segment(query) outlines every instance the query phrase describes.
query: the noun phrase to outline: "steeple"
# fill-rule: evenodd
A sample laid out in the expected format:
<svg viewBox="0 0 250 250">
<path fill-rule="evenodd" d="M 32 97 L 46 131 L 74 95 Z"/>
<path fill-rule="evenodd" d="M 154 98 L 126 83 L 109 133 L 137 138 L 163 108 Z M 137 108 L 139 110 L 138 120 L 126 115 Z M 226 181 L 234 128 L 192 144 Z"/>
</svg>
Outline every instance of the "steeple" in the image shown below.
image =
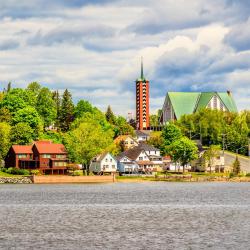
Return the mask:
<svg viewBox="0 0 250 250">
<path fill-rule="evenodd" d="M 143 70 L 143 57 L 141 57 L 141 79 L 144 79 Z"/>
</svg>

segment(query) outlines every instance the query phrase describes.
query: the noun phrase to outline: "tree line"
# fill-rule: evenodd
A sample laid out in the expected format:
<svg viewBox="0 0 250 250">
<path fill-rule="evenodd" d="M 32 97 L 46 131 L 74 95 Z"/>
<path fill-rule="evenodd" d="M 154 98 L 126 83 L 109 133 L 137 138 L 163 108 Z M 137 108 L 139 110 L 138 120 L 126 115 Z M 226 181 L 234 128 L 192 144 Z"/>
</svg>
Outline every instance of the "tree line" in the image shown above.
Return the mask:
<svg viewBox="0 0 250 250">
<path fill-rule="evenodd" d="M 6 90 L 0 92 L 0 160 L 4 159 L 11 145 L 16 144 L 25 145 L 30 144 L 35 140 L 51 140 L 55 143 L 64 143 L 69 153 L 69 157 L 71 161 L 87 165 L 94 156 L 104 150 L 109 150 L 114 153 L 119 153 L 119 148 L 113 143 L 113 139 L 121 134 L 133 134 L 134 130 L 122 116 L 115 116 L 110 106 L 108 108 L 106 113 L 101 112 L 98 108 L 93 106 L 87 100 L 79 100 L 75 105 L 72 100 L 72 96 L 68 88 L 61 94 L 57 91 L 52 91 L 36 82 L 31 82 L 25 89 L 19 88 L 12 88 L 10 82 Z"/>
</svg>

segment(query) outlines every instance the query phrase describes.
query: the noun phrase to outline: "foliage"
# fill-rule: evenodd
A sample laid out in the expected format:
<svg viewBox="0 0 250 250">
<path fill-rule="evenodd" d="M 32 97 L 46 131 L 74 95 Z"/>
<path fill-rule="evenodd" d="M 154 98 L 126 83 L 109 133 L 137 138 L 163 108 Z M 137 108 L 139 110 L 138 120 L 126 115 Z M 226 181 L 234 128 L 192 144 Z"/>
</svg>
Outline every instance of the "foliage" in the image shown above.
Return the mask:
<svg viewBox="0 0 250 250">
<path fill-rule="evenodd" d="M 208 149 L 205 152 L 203 156 L 204 158 L 205 163 L 204 161 L 205 166 L 207 163 L 208 165 L 208 166 L 210 169 L 210 173 L 212 172 L 211 170 L 214 164 L 215 157 L 219 156 L 220 150 L 220 146 L 218 145 L 210 145 Z"/>
<path fill-rule="evenodd" d="M 159 124 L 159 118 L 158 114 L 154 115 L 156 114 L 152 115 L 150 115 L 150 126 L 157 127 Z"/>
<path fill-rule="evenodd" d="M 111 105 L 109 105 L 105 114 L 106 119 L 109 123 L 114 124 L 115 124 L 115 120 L 116 120 L 115 116 L 110 106 Z"/>
<path fill-rule="evenodd" d="M 59 118 L 61 107 L 61 100 L 60 95 L 58 91 L 59 90 L 52 92 L 52 97 L 54 101 L 56 109 L 56 113 L 55 126 L 58 127 L 59 127 Z"/>
<path fill-rule="evenodd" d="M 18 144 L 23 145 L 31 143 L 36 138 L 34 135 L 34 131 L 29 125 L 29 124 L 23 122 L 19 122 L 21 123 L 18 123 L 14 126 L 12 126 L 11 131 L 11 143 L 14 144 Z"/>
<path fill-rule="evenodd" d="M 36 107 L 38 112 L 40 116 L 43 120 L 45 128 L 46 127 L 48 127 L 54 123 L 56 118 L 56 105 L 52 97 L 52 94 L 48 88 L 42 88 L 39 93 L 37 97 L 37 102 Z"/>
<path fill-rule="evenodd" d="M 147 143 L 150 144 L 159 149 L 162 149 L 162 147 L 164 144 L 164 139 L 162 135 L 162 132 L 158 131 L 153 131 L 155 132 L 151 132 L 149 140 L 148 139 Z"/>
<path fill-rule="evenodd" d="M 120 135 L 129 135 L 133 136 L 135 135 L 134 128 L 128 123 L 124 117 L 120 116 L 118 116 L 115 120 L 114 127 L 115 137 L 116 137 Z"/>
<path fill-rule="evenodd" d="M 94 120 L 89 120 L 80 123 L 78 127 L 67 133 L 65 137 L 65 145 L 69 153 L 70 159 L 74 162 L 78 162 L 84 164 L 85 166 L 89 166 L 91 159 L 95 156 L 100 153 L 108 147 L 113 141 L 113 131 L 110 129 L 105 131 L 102 126 L 98 122 Z"/>
<path fill-rule="evenodd" d="M 61 106 L 59 116 L 59 126 L 62 131 L 65 132 L 69 130 L 70 125 L 72 122 L 74 118 L 74 105 L 72 101 L 72 97 L 69 91 L 66 89 L 63 94 Z"/>
<path fill-rule="evenodd" d="M 8 168 L 6 171 L 6 173 L 16 175 L 30 175 L 30 172 L 29 171 L 25 169 L 13 168 Z"/>
<path fill-rule="evenodd" d="M 35 108 L 31 107 L 32 106 L 28 106 L 24 108 L 17 111 L 12 119 L 12 125 L 16 125 L 19 123 L 24 123 L 28 124 L 33 131 L 33 138 L 38 138 L 40 134 L 42 131 L 42 121 L 38 113 Z"/>
<path fill-rule="evenodd" d="M 34 169 L 29 172 L 33 175 L 40 175 L 41 174 L 39 170 L 38 169 Z"/>
<path fill-rule="evenodd" d="M 63 140 L 63 134 L 60 132 L 48 130 L 49 131 L 46 131 L 42 134 L 41 135 L 39 138 L 39 139 L 44 140 L 49 140 L 53 142 L 53 143 L 57 143 L 61 144 Z"/>
<path fill-rule="evenodd" d="M 241 171 L 240 166 L 240 162 L 237 156 L 236 157 L 236 158 L 234 162 L 233 163 L 232 167 L 232 171 L 234 175 L 238 175 L 240 172 Z"/>
<path fill-rule="evenodd" d="M 80 118 L 86 113 L 95 113 L 94 108 L 89 102 L 84 100 L 80 100 L 77 104 L 74 111 L 74 117 L 76 118 Z"/>
<path fill-rule="evenodd" d="M 5 158 L 6 155 L 10 147 L 10 137 L 11 127 L 8 123 L 2 122 L 0 122 L 0 154 L 0 161 Z"/>
<path fill-rule="evenodd" d="M 198 157 L 197 151 L 198 151 L 196 144 L 191 140 L 186 137 L 183 137 L 173 142 L 170 146 L 170 155 L 173 161 L 176 162 L 180 162 L 181 166 L 183 166 L 183 170 L 184 172 L 184 167 L 193 160 L 197 159 Z"/>
<path fill-rule="evenodd" d="M 41 85 L 39 83 L 35 82 L 31 82 L 27 87 L 26 90 L 31 92 L 37 97 L 40 92 L 41 88 Z"/>
<path fill-rule="evenodd" d="M 9 110 L 5 107 L 1 107 L 3 108 L 0 108 L 0 122 L 5 122 L 10 123 L 11 121 L 11 114 Z"/>
</svg>

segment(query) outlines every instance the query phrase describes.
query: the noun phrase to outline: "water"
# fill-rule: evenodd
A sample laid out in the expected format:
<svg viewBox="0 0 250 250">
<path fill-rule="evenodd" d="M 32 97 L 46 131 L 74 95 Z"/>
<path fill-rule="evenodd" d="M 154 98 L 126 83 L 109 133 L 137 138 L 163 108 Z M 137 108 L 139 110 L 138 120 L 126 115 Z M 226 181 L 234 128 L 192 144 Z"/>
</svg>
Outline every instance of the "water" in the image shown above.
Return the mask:
<svg viewBox="0 0 250 250">
<path fill-rule="evenodd" d="M 151 249 L 250 249 L 250 183 L 153 183 L 128 183 L 77 185 L 0 185 L 0 249 L 7 249 Z"/>
</svg>

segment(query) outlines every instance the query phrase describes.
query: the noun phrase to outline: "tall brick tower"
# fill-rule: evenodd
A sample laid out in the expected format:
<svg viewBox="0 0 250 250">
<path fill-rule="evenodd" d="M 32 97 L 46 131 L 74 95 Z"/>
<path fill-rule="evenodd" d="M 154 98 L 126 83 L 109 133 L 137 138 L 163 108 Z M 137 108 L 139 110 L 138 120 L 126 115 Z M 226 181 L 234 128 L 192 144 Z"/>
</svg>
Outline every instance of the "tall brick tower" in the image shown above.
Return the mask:
<svg viewBox="0 0 250 250">
<path fill-rule="evenodd" d="M 138 130 L 146 130 L 149 126 L 149 81 L 144 77 L 143 70 L 143 61 L 141 58 L 141 76 L 136 81 L 136 126 Z"/>
</svg>

